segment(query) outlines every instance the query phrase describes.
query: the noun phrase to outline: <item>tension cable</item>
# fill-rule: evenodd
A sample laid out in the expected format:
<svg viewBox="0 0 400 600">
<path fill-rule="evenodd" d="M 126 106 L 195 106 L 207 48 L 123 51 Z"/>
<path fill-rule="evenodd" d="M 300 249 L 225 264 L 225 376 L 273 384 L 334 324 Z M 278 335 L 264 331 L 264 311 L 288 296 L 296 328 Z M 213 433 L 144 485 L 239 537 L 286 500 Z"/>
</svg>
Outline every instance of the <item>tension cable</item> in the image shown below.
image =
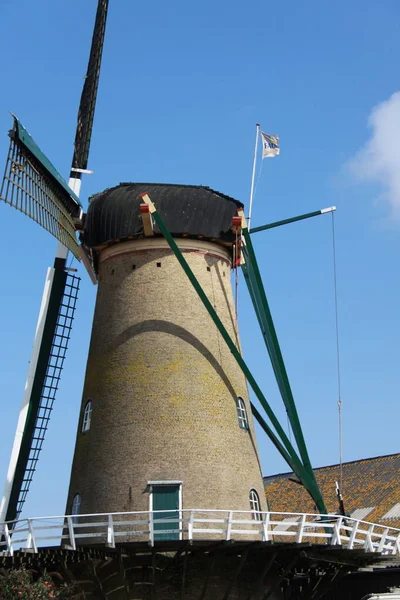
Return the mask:
<svg viewBox="0 0 400 600">
<path fill-rule="evenodd" d="M 332 212 L 332 240 L 333 262 L 334 301 L 335 319 L 336 345 L 337 376 L 338 396 L 338 414 L 339 436 L 339 459 L 340 471 L 339 476 L 340 488 L 341 492 L 343 488 L 343 446 L 342 423 L 342 411 L 341 388 L 340 352 L 339 335 L 338 305 L 337 284 L 336 250 L 335 230 L 334 217 L 334 212 Z"/>
</svg>

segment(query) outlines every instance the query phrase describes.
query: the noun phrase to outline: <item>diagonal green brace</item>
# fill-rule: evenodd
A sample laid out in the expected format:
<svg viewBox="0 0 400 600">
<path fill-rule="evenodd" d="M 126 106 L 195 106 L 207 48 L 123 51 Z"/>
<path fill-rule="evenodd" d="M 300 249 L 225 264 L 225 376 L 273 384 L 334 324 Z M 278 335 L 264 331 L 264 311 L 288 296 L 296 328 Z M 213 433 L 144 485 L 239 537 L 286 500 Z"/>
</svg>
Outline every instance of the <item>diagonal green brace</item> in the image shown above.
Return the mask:
<svg viewBox="0 0 400 600">
<path fill-rule="evenodd" d="M 287 383 L 284 378 L 284 364 L 282 369 L 283 360 L 281 355 L 277 352 L 274 340 L 271 334 L 269 308 L 268 304 L 264 303 L 261 297 L 260 289 L 257 285 L 255 275 L 246 249 L 244 246 L 243 253 L 246 262 L 242 265 L 242 269 L 248 289 L 268 352 L 281 395 L 286 407 L 287 387 Z"/>
<path fill-rule="evenodd" d="M 278 450 L 292 468 L 314 500 L 320 512 L 327 512 L 313 474 L 308 472 L 304 467 L 286 434 L 246 364 L 232 339 L 214 309 L 178 247 L 174 239 L 168 230 L 147 194 L 141 194 L 142 200 L 150 206 L 150 211 L 155 222 L 171 248 L 204 305 L 249 383 L 272 423 L 282 442 L 277 437 L 266 423 L 262 420 L 264 429 Z"/>
<path fill-rule="evenodd" d="M 251 267 L 247 252 L 244 247 L 243 251 L 243 255 L 246 261 L 242 266 L 242 269 L 250 296 L 253 304 L 260 327 L 268 352 L 281 395 L 285 396 L 285 385 L 281 370 L 278 365 L 279 359 L 277 355 L 270 335 L 270 331 L 267 324 L 267 316 L 265 312 L 263 304 L 261 300 L 259 291 L 255 283 L 255 278 L 254 273 Z"/>
<path fill-rule="evenodd" d="M 248 261 L 250 282 L 255 293 L 259 314 L 264 316 L 262 325 L 263 335 L 273 366 L 280 390 L 289 418 L 298 447 L 304 464 L 307 469 L 312 471 L 312 468 L 294 400 L 281 351 L 272 317 L 266 296 L 252 242 L 247 228 L 243 228 L 243 234 L 246 245 L 246 250 Z"/>
<path fill-rule="evenodd" d="M 315 479 L 305 442 L 296 407 L 290 385 L 271 314 L 263 285 L 254 250 L 247 228 L 243 228 L 243 234 L 245 242 L 244 253 L 246 261 L 242 266 L 249 292 L 252 299 L 266 345 L 281 394 L 294 434 L 304 466 L 308 473 Z"/>
<path fill-rule="evenodd" d="M 317 499 L 321 496 L 320 491 L 316 483 L 312 481 L 299 460 L 295 461 L 284 448 L 280 454 L 298 477 L 302 484 L 316 504 L 320 512 L 327 513 L 326 509 L 323 503 Z M 261 427 L 270 438 L 279 451 L 278 444 L 280 443 L 253 403 L 251 403 L 251 407 L 253 415 Z M 277 443 L 275 443 L 274 438 L 275 438 Z"/>
</svg>

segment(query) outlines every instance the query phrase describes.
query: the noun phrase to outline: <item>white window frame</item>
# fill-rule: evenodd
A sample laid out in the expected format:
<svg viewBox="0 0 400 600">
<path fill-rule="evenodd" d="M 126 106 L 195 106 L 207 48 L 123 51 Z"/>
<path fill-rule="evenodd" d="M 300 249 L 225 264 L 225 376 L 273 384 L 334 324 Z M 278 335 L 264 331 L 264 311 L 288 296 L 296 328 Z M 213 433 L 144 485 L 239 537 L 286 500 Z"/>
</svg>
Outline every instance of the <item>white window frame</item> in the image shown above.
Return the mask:
<svg viewBox="0 0 400 600">
<path fill-rule="evenodd" d="M 72 503 L 71 510 L 71 514 L 74 515 L 78 516 L 79 515 L 81 511 L 80 512 L 82 502 L 82 498 L 80 494 L 76 493 L 73 498 Z M 73 523 L 75 523 L 79 520 L 77 518 L 73 518 Z"/>
<path fill-rule="evenodd" d="M 149 510 L 152 514 L 153 510 L 153 486 L 179 486 L 178 498 L 179 508 L 178 506 L 179 526 L 179 540 L 182 540 L 182 530 L 181 526 L 182 518 L 182 513 L 183 505 L 182 507 L 183 486 L 183 482 L 178 480 L 162 480 L 158 481 L 148 481 L 147 484 L 149 488 Z"/>
<path fill-rule="evenodd" d="M 238 396 L 236 399 L 237 416 L 240 428 L 247 431 L 249 430 L 249 426 L 247 412 L 245 403 L 242 397 Z"/>
<path fill-rule="evenodd" d="M 257 521 L 261 521 L 262 520 L 260 499 L 258 492 L 253 488 L 252 488 L 249 493 L 249 497 L 250 507 L 252 514 L 253 519 Z"/>
<path fill-rule="evenodd" d="M 92 400 L 90 397 L 86 402 L 83 414 L 82 428 L 81 429 L 82 433 L 85 433 L 89 431 L 91 426 L 91 421 L 93 409 Z"/>
</svg>

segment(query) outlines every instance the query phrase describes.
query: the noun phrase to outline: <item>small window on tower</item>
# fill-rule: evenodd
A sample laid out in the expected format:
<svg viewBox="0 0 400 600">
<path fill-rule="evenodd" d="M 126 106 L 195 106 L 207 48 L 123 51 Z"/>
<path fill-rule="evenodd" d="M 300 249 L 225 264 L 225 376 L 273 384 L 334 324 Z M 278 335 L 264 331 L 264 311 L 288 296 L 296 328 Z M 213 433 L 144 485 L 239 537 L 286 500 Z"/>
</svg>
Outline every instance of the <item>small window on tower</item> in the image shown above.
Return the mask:
<svg viewBox="0 0 400 600">
<path fill-rule="evenodd" d="M 73 499 L 71 510 L 71 514 L 76 516 L 80 514 L 81 508 L 81 496 L 78 494 L 76 494 Z M 76 524 L 77 520 L 75 517 L 73 520 L 74 524 L 75 522 Z"/>
<path fill-rule="evenodd" d="M 91 423 L 92 409 L 92 404 L 91 400 L 88 400 L 85 406 L 83 417 L 82 428 L 82 432 L 85 432 L 89 431 Z"/>
<path fill-rule="evenodd" d="M 249 494 L 250 508 L 253 514 L 252 517 L 254 520 L 261 521 L 262 519 L 262 515 L 260 511 L 260 502 L 258 494 L 256 490 L 252 489 L 251 489 Z"/>
<path fill-rule="evenodd" d="M 244 401 L 241 397 L 238 397 L 236 401 L 237 407 L 237 412 L 239 425 L 241 429 L 248 430 L 249 428 L 246 408 Z"/>
</svg>

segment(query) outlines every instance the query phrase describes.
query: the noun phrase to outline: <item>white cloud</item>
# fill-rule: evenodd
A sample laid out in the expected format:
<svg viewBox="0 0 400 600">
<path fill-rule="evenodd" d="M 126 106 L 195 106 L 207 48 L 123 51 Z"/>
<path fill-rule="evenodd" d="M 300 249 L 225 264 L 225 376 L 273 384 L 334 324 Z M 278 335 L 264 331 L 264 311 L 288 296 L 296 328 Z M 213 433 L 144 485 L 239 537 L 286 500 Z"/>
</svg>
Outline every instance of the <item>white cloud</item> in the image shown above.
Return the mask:
<svg viewBox="0 0 400 600">
<path fill-rule="evenodd" d="M 383 197 L 390 205 L 393 217 L 400 218 L 400 91 L 397 91 L 387 100 L 377 105 L 372 111 L 368 120 L 368 124 L 372 131 L 370 138 L 363 148 L 356 154 L 350 162 L 350 168 L 359 180 L 376 182 L 382 184 L 384 192 Z"/>
</svg>

